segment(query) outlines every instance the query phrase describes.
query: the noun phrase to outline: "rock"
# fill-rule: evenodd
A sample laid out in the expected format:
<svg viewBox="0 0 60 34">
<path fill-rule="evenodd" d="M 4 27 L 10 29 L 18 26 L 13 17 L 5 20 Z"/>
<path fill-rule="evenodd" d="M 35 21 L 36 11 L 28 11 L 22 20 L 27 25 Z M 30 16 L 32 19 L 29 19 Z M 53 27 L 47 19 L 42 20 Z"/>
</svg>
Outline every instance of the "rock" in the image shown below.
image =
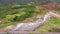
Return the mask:
<svg viewBox="0 0 60 34">
<path fill-rule="evenodd" d="M 2 21 L 0 21 L 0 24 L 2 24 Z"/>
</svg>

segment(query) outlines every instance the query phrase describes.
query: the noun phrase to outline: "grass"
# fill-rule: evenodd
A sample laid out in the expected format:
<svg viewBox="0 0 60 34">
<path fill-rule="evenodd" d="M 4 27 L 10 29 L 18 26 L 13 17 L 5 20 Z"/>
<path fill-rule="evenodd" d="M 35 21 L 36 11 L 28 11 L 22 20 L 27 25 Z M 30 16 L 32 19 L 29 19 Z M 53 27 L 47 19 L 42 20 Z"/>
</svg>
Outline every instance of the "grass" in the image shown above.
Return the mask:
<svg viewBox="0 0 60 34">
<path fill-rule="evenodd" d="M 37 30 L 37 31 L 39 31 L 39 32 L 49 32 L 49 30 L 53 32 L 53 31 L 55 31 L 57 30 L 60 29 L 60 20 L 56 19 L 57 18 L 51 17 L 50 19 L 46 21 L 46 23 L 42 26 L 39 27 Z M 56 12 L 56 13 L 60 14 L 59 10 L 58 12 Z M 54 30 L 56 28 L 56 30 Z M 53 28 L 55 28 L 53 29 Z"/>
<path fill-rule="evenodd" d="M 1 18 L 0 16 L 1 19 L 0 19 L 2 22 L 2 24 L 0 24 L 0 28 L 4 28 L 4 27 L 17 23 L 15 22 L 20 22 L 26 19 L 27 18 L 31 17 L 37 14 L 36 11 L 34 11 L 36 8 L 34 4 L 26 4 L 26 5 L 14 6 L 15 7 L 10 6 L 2 8 L 2 10 L 0 10 L 0 14 Z M 1 9 L 1 8 L 0 7 L 0 9 Z"/>
<path fill-rule="evenodd" d="M 38 12 L 39 14 L 39 11 L 35 4 L 25 4 L 27 5 L 14 6 L 7 6 L 2 8 L 2 10 L 0 7 L 0 20 L 4 21 L 2 22 L 4 23 L 0 24 L 0 28 L 4 28 L 4 27 L 17 23 L 15 22 L 20 22 L 26 19 L 27 18 L 37 15 Z M 46 23 L 42 26 L 38 28 L 37 27 L 37 31 L 42 32 L 47 32 L 53 28 L 55 28 L 60 29 L 60 20 L 57 19 L 52 17 L 50 20 L 46 21 Z M 44 16 L 46 14 L 46 10 L 44 10 L 42 14 L 39 15 Z M 56 13 L 60 14 L 59 10 L 58 12 L 57 10 Z M 30 32 L 30 34 L 31 34 L 31 33 Z"/>
</svg>

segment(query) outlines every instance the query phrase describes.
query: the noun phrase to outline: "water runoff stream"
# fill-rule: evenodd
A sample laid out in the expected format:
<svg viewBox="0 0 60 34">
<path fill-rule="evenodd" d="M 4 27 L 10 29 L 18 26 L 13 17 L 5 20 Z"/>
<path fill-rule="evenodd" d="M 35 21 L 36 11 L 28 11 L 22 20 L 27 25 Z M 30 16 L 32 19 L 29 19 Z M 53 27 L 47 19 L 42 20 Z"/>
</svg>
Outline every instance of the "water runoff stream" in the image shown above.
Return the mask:
<svg viewBox="0 0 60 34">
<path fill-rule="evenodd" d="M 51 17 L 50 14 L 46 14 L 43 18 L 43 20 L 40 19 L 40 16 L 35 17 L 39 19 L 38 20 L 34 22 L 26 23 L 18 23 L 13 29 L 13 31 L 34 31 L 36 28 L 45 23 L 45 21 L 46 21 Z"/>
</svg>

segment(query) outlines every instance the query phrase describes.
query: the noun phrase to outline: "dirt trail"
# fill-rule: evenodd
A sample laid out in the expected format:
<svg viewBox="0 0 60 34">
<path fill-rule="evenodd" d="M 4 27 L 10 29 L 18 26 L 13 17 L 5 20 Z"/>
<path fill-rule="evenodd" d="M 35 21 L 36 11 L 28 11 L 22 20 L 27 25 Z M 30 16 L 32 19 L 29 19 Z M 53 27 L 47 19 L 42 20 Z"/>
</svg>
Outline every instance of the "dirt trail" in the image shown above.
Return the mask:
<svg viewBox="0 0 60 34">
<path fill-rule="evenodd" d="M 0 32 L 6 31 L 9 31 L 13 29 L 14 25 L 11 25 L 4 28 L 2 28 L 1 27 Z"/>
</svg>

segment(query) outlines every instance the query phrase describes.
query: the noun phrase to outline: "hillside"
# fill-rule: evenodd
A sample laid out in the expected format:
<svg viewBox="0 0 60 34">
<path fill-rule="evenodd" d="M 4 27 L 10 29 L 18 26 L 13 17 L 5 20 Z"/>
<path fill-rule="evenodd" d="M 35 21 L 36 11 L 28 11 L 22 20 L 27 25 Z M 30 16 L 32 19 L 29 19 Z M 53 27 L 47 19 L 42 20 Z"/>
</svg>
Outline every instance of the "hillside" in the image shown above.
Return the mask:
<svg viewBox="0 0 60 34">
<path fill-rule="evenodd" d="M 17 23 L 21 23 L 23 21 L 28 18 L 30 18 L 34 16 L 39 15 L 42 17 L 41 19 L 43 19 L 43 15 L 44 16 L 46 14 L 47 10 L 44 10 L 41 15 L 40 12 L 38 8 L 35 3 L 29 3 L 27 4 L 21 5 L 19 5 L 15 4 L 17 5 L 12 5 L 8 6 L 0 7 L 0 22 L 1 20 L 0 24 L 0 28 L 2 28 L 6 27 L 10 25 L 13 25 Z M 38 28 L 37 31 L 42 32 L 50 32 L 50 30 L 53 30 L 51 29 L 56 28 L 56 30 L 59 30 L 60 33 L 60 30 L 58 29 L 60 29 L 59 25 L 60 27 L 60 20 L 57 19 L 52 17 L 51 19 L 46 21 L 45 25 Z M 54 11 L 59 14 L 60 14 L 60 12 L 58 11 Z M 53 10 L 48 10 L 51 11 Z M 55 31 L 54 29 L 53 31 Z M 7 1 L 8 0 L 6 0 L 6 1 Z"/>
</svg>

